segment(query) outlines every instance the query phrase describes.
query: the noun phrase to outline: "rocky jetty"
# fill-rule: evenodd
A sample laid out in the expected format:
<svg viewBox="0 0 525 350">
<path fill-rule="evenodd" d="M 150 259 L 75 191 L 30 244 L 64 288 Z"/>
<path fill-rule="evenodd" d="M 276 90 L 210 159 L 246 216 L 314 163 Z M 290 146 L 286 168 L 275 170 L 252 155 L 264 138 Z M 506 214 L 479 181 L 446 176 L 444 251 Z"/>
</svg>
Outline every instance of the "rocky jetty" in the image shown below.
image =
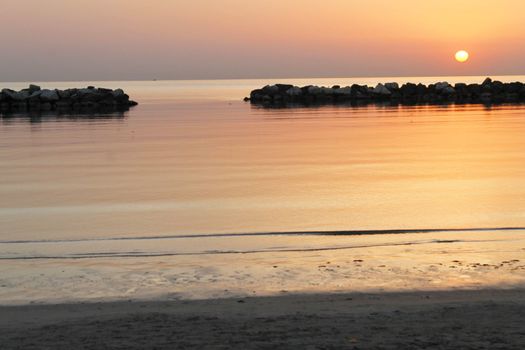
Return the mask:
<svg viewBox="0 0 525 350">
<path fill-rule="evenodd" d="M 42 89 L 38 86 L 31 84 L 28 88 L 17 91 L 9 89 L 2 89 L 0 93 L 0 113 L 46 112 L 51 111 L 70 113 L 81 112 L 99 112 L 124 111 L 137 104 L 137 102 L 130 100 L 129 96 L 121 89 L 114 89 L 98 88 L 91 86 L 84 88 L 75 88 L 62 90 L 56 89 Z"/>
<path fill-rule="evenodd" d="M 520 82 L 505 83 L 488 78 L 480 84 L 471 84 L 459 83 L 452 85 L 447 82 L 440 82 L 428 85 L 409 83 L 401 85 L 394 82 L 379 84 L 374 87 L 355 84 L 351 86 L 342 87 L 337 85 L 330 87 L 323 87 L 310 85 L 301 87 L 285 84 L 268 85 L 260 89 L 253 90 L 250 95 L 244 101 L 249 101 L 253 104 L 269 107 L 278 107 L 346 103 L 358 105 L 372 103 L 380 103 L 397 105 L 410 104 L 440 104 L 447 103 L 470 104 L 478 103 L 489 104 L 525 102 L 525 84 Z"/>
</svg>

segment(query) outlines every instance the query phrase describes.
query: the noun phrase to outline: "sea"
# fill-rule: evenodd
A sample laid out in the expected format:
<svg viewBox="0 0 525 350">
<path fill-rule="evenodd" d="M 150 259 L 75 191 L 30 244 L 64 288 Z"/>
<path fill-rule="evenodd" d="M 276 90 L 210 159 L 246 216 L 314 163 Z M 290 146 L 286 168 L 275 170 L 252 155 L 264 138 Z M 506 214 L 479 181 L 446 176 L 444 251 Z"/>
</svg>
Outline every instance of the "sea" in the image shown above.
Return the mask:
<svg viewBox="0 0 525 350">
<path fill-rule="evenodd" d="M 265 108 L 242 101 L 253 89 L 276 83 L 326 85 L 376 84 L 380 82 L 482 82 L 486 77 L 403 77 L 167 81 L 38 82 L 44 89 L 93 86 L 124 89 L 139 105 L 126 112 L 96 115 L 0 115 L 0 304 L 45 303 L 133 299 L 195 299 L 295 293 L 419 290 L 478 288 L 513 288 L 525 283 L 525 105 L 486 105 L 348 106 L 334 105 L 286 108 Z M 505 82 L 525 81 L 525 76 L 491 77 Z M 29 83 L 1 83 L 2 88 L 22 89 Z"/>
</svg>

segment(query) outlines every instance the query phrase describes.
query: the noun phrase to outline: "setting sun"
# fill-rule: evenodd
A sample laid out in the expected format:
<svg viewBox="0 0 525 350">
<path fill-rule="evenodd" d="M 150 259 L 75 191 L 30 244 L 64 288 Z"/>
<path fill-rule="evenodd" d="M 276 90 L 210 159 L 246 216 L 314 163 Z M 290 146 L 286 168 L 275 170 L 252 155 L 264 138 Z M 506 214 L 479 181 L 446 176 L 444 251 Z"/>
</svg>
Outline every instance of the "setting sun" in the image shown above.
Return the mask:
<svg viewBox="0 0 525 350">
<path fill-rule="evenodd" d="M 469 54 L 467 51 L 461 50 L 457 52 L 456 51 L 455 57 L 456 61 L 462 63 L 466 62 L 469 58 Z"/>
</svg>

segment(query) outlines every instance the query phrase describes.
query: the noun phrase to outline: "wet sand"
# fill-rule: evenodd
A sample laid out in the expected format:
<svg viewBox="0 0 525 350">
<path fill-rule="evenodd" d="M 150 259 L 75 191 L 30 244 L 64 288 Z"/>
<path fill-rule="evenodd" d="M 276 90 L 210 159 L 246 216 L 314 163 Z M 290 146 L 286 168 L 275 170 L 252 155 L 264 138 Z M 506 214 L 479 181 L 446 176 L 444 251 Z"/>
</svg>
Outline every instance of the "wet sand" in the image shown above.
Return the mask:
<svg viewBox="0 0 525 350">
<path fill-rule="evenodd" d="M 80 302 L 104 302 L 124 300 L 155 300 L 208 299 L 278 295 L 285 291 L 291 293 L 359 292 L 363 293 L 404 292 L 420 290 L 435 290 L 514 288 L 525 287 L 525 262 L 523 258 L 525 239 L 522 231 L 482 231 L 417 234 L 348 236 L 285 236 L 226 238 L 205 240 L 187 239 L 160 240 L 153 243 L 154 247 L 163 244 L 163 248 L 189 253 L 175 256 L 98 257 L 93 259 L 22 259 L 2 260 L 0 266 L 0 305 L 49 304 Z M 103 243 L 111 251 L 140 249 L 142 253 L 150 247 L 148 241 L 138 241 L 132 245 L 119 241 Z M 76 251 L 55 242 L 26 247 L 20 254 L 45 253 L 48 249 Z M 96 242 L 86 242 L 86 247 L 79 251 L 93 249 Z M 7 252 L 19 249 L 16 244 L 6 245 Z M 206 254 L 192 254 L 196 251 L 206 251 Z"/>
<path fill-rule="evenodd" d="M 156 302 L 125 302 L 15 306 L 0 308 L 0 343 L 3 349 L 179 349 L 187 348 L 210 349 L 389 349 L 523 349 L 525 345 L 525 290 L 495 290 L 362 294 L 325 294 L 184 301 Z"/>
</svg>

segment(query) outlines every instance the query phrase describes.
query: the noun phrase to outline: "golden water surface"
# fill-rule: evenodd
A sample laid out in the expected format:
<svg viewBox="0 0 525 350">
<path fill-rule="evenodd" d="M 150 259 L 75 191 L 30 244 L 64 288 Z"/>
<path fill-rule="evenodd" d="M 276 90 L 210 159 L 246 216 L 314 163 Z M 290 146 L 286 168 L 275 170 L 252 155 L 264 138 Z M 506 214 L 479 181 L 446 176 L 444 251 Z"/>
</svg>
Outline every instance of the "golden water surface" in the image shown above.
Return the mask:
<svg viewBox="0 0 525 350">
<path fill-rule="evenodd" d="M 466 105 L 392 107 L 378 106 L 359 107 L 327 106 L 314 108 L 264 109 L 239 101 L 253 89 L 269 81 L 201 81 L 197 82 L 109 82 L 96 84 L 111 87 L 122 86 L 141 105 L 124 114 L 86 118 L 70 116 L 13 116 L 0 118 L 0 257 L 10 264 L 16 259 L 111 255 L 146 256 L 164 254 L 169 256 L 188 253 L 316 248 L 328 248 L 349 243 L 347 236 L 324 239 L 308 236 L 204 237 L 185 240 L 176 237 L 200 234 L 347 230 L 496 228 L 525 226 L 525 107 L 518 105 L 489 106 Z M 357 82 L 357 79 L 318 80 L 327 85 Z M 20 274 L 4 279 L 11 280 L 36 267 L 35 263 L 18 267 Z M 73 86 L 85 83 L 46 83 L 54 87 Z M 522 242 L 519 230 L 504 237 Z M 481 81 L 482 77 L 457 78 L 448 81 Z M 521 77 L 503 77 L 509 82 Z M 389 80 L 369 79 L 364 83 Z M 396 78 L 401 82 L 417 78 Z M 22 288 L 18 284 L 9 294 Z M 380 242 L 392 242 L 385 236 Z M 452 237 L 465 237 L 461 232 Z M 477 233 L 468 233 L 472 240 Z"/>
</svg>

